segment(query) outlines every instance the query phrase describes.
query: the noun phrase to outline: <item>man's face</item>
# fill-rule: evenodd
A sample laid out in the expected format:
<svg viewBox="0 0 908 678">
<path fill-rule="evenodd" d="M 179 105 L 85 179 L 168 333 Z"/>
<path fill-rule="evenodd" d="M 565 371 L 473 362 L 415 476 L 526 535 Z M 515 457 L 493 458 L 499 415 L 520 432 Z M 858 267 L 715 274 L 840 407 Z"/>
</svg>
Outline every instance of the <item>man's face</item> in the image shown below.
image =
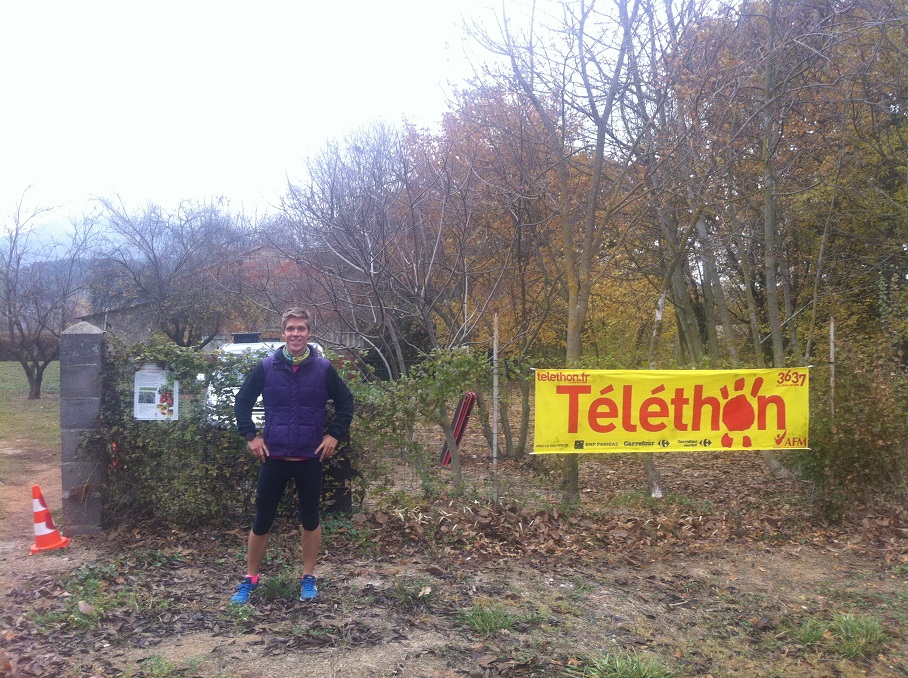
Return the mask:
<svg viewBox="0 0 908 678">
<path fill-rule="evenodd" d="M 290 317 L 287 321 L 283 330 L 283 338 L 289 353 L 293 356 L 302 356 L 305 352 L 309 338 L 311 333 L 307 321 L 303 319 Z"/>
</svg>

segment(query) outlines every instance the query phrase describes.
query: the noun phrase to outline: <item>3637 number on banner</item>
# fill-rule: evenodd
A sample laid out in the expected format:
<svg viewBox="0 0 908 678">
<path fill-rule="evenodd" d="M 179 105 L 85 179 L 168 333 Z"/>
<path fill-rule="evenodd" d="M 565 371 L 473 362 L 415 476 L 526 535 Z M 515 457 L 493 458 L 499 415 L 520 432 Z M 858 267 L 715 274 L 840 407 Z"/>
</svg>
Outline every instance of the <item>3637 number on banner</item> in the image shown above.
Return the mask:
<svg viewBox="0 0 908 678">
<path fill-rule="evenodd" d="M 809 412 L 809 367 L 754 370 L 621 370 L 537 370 L 535 376 L 535 420 L 534 453 L 603 453 L 797 449 L 808 448 Z"/>
</svg>

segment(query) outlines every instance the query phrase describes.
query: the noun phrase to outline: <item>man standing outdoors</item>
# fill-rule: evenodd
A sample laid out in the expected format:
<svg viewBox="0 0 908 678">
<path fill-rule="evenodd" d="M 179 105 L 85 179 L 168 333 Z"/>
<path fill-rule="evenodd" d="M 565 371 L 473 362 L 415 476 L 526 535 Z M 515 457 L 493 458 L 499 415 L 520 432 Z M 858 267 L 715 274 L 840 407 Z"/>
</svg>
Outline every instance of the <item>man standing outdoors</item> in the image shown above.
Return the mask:
<svg viewBox="0 0 908 678">
<path fill-rule="evenodd" d="M 321 542 L 320 516 L 319 512 L 323 462 L 334 454 L 339 441 L 348 436 L 354 408 L 353 394 L 330 362 L 317 354 L 315 347 L 308 344 L 311 333 L 310 314 L 303 308 L 290 308 L 282 315 L 282 337 L 285 344 L 256 365 L 238 392 L 235 401 L 235 414 L 239 434 L 246 438 L 249 452 L 262 462 L 259 470 L 254 521 L 249 534 L 246 576 L 230 602 L 244 604 L 258 587 L 260 571 L 279 503 L 289 480 L 293 479 L 297 489 L 299 518 L 302 528 L 303 575 L 301 581 L 300 600 L 313 600 L 318 593 L 315 569 Z M 263 435 L 258 437 L 251 410 L 261 394 L 266 415 Z M 335 415 L 326 430 L 327 404 L 330 399 L 334 403 Z"/>
</svg>

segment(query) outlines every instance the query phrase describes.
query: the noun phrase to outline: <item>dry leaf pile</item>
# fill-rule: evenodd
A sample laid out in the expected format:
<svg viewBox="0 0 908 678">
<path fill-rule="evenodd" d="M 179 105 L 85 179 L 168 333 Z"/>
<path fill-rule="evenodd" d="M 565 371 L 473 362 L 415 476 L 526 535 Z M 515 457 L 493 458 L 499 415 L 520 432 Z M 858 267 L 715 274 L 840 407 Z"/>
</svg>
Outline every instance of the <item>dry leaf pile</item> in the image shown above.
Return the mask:
<svg viewBox="0 0 908 678">
<path fill-rule="evenodd" d="M 401 642 L 418 633 L 435 633 L 456 645 L 450 662 L 461 668 L 450 675 L 547 675 L 574 660 L 563 650 L 543 644 L 529 656 L 517 656 L 507 637 L 476 642 L 457 619 L 477 596 L 501 597 L 501 585 L 481 584 L 482 572 L 589 572 L 604 564 L 628 567 L 631 574 L 614 579 L 611 585 L 632 587 L 640 606 L 659 606 L 675 615 L 698 606 L 697 598 L 681 590 L 685 580 L 638 574 L 645 564 L 671 560 L 678 563 L 732 546 L 759 554 L 797 547 L 867 559 L 893 566 L 908 563 L 908 510 L 897 503 L 880 501 L 852 512 L 842 523 L 830 526 L 817 518 L 805 485 L 794 480 L 772 481 L 756 460 L 726 461 L 704 455 L 681 460 L 678 456 L 660 462 L 666 487 L 676 489 L 659 502 L 640 492 L 639 462 L 631 458 L 600 459 L 584 465 L 582 504 L 578 511 L 546 510 L 507 498 L 499 505 L 480 499 L 446 499 L 400 507 L 386 505 L 359 512 L 337 524 L 327 540 L 323 567 L 331 573 L 316 608 L 300 605 L 292 596 L 258 597 L 249 616 L 230 611 L 225 602 L 236 583 L 244 552 L 245 530 L 158 531 L 142 527 L 120 530 L 84 544 L 97 552 L 97 559 L 83 571 L 8 579 L 0 609 L 0 676 L 121 676 L 127 650 L 151 650 L 171 640 L 203 634 L 215 643 L 212 653 L 251 653 L 266 659 L 321 648 L 379 647 Z M 774 633 L 784 608 L 750 610 L 726 599 L 729 590 L 712 587 L 713 609 L 727 609 L 730 618 L 749 623 L 755 634 Z M 651 641 L 629 627 L 620 632 L 624 645 L 645 647 Z M 478 460 L 470 470 L 477 481 L 487 476 L 488 460 Z M 520 468 L 502 463 L 501 471 L 513 481 Z M 620 617 L 613 615 L 597 621 L 620 628 Z M 93 591 L 75 588 L 72 581 L 92 582 Z M 512 632 L 517 637 L 532 625 L 520 622 Z"/>
</svg>

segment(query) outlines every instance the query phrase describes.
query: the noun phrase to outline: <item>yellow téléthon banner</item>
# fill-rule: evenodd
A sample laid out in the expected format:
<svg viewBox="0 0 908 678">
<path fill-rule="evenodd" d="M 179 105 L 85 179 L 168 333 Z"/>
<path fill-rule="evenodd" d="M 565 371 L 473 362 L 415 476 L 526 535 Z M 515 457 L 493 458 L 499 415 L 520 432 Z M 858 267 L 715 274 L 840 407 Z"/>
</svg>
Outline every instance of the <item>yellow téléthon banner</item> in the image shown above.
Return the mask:
<svg viewBox="0 0 908 678">
<path fill-rule="evenodd" d="M 537 370 L 535 374 L 535 424 L 534 453 L 602 453 L 801 449 L 808 447 L 809 411 L 809 367 L 751 370 Z"/>
</svg>

